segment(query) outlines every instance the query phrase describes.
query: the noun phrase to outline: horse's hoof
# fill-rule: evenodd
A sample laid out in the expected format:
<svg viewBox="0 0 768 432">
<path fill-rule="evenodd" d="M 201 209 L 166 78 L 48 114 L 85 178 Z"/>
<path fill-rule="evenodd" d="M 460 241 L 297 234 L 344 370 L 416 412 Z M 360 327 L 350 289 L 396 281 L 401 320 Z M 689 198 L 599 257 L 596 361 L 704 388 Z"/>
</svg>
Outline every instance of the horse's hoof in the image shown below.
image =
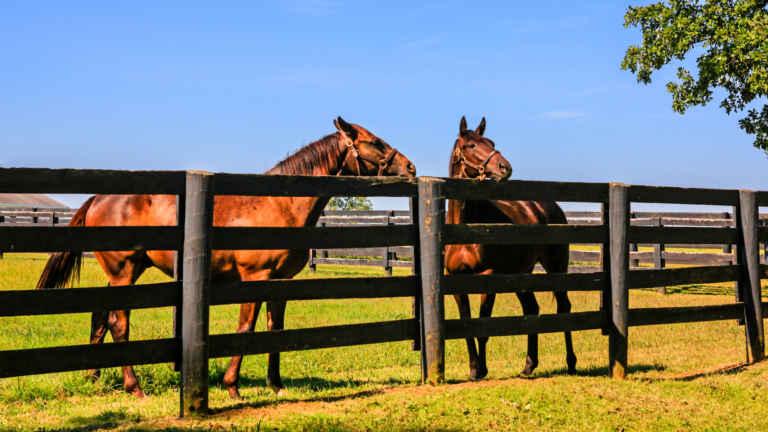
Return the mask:
<svg viewBox="0 0 768 432">
<path fill-rule="evenodd" d="M 280 397 L 285 396 L 289 393 L 283 388 L 272 384 L 268 384 L 268 386 L 276 395 Z"/>
<path fill-rule="evenodd" d="M 576 368 L 575 367 L 573 368 L 568 368 L 567 373 L 567 375 L 571 375 L 572 376 L 577 374 Z"/>
<path fill-rule="evenodd" d="M 235 389 L 228 389 L 229 396 L 231 400 L 239 401 L 243 400 L 238 390 L 239 389 L 233 388 Z"/>
<path fill-rule="evenodd" d="M 470 372 L 469 376 L 469 380 L 474 381 L 481 380 L 485 378 L 488 374 L 488 372 L 487 368 L 479 368 L 477 369 L 472 369 Z"/>
<path fill-rule="evenodd" d="M 145 393 L 142 390 L 138 389 L 137 390 L 129 391 L 130 394 L 139 399 L 145 399 L 146 397 Z"/>
<path fill-rule="evenodd" d="M 86 379 L 87 379 L 92 382 L 97 382 L 100 378 L 100 374 L 101 376 L 100 370 L 88 370 L 86 373 Z"/>
<path fill-rule="evenodd" d="M 533 374 L 534 369 L 529 368 L 525 367 L 520 373 L 521 376 L 529 376 Z"/>
</svg>

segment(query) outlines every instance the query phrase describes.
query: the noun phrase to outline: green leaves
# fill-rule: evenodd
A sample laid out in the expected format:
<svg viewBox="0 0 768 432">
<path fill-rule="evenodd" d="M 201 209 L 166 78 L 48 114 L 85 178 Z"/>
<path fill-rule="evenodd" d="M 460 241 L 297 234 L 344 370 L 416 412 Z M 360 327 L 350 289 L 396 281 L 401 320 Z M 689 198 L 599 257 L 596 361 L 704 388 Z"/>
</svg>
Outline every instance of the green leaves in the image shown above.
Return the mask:
<svg viewBox="0 0 768 432">
<path fill-rule="evenodd" d="M 370 199 L 362 197 L 333 197 L 327 205 L 327 210 L 373 210 Z"/>
<path fill-rule="evenodd" d="M 625 27 L 640 27 L 643 35 L 643 44 L 629 47 L 622 62 L 622 70 L 628 70 L 635 74 L 639 83 L 650 84 L 653 72 L 677 60 L 683 60 L 694 49 L 704 51 L 696 60 L 698 72 L 697 77 L 683 67 L 678 68 L 677 81 L 668 83 L 666 88 L 673 98 L 672 109 L 682 115 L 689 107 L 699 105 L 704 106 L 713 100 L 713 89 L 720 87 L 726 91 L 727 95 L 720 105 L 728 113 L 744 110 L 747 104 L 768 94 L 768 0 L 671 0 L 665 3 L 659 3 L 647 6 L 629 7 L 625 16 Z M 739 121 L 741 128 L 749 134 L 756 135 L 755 146 L 768 152 L 768 106 L 764 106 L 762 111 L 750 110 L 745 118 Z"/>
</svg>

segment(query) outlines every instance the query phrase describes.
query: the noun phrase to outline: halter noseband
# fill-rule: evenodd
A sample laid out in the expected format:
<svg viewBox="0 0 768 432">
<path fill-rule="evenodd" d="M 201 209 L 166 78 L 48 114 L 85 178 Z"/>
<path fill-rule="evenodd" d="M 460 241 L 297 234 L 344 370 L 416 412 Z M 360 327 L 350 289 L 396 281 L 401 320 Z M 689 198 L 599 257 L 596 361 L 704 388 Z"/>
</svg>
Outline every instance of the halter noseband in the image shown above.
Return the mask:
<svg viewBox="0 0 768 432">
<path fill-rule="evenodd" d="M 501 153 L 497 150 L 493 150 L 485 159 L 480 165 L 476 165 L 471 162 L 467 160 L 460 148 L 458 145 L 453 154 L 457 157 L 452 164 L 461 163 L 461 170 L 459 174 L 459 178 L 470 178 L 466 173 L 466 165 L 478 171 L 480 181 L 485 180 L 486 176 L 485 169 L 491 158 L 495 155 Z"/>
<path fill-rule="evenodd" d="M 356 147 L 353 141 L 341 130 L 339 130 L 340 133 L 348 150 L 351 151 L 354 157 L 357 169 L 358 175 L 362 174 L 360 167 L 360 159 L 367 161 L 379 167 L 377 176 L 381 176 L 392 160 L 398 152 L 394 147 L 383 159 L 377 160 L 371 157 L 361 154 Z M 343 163 L 341 168 L 337 174 L 338 177 L 343 170 L 344 166 Z"/>
</svg>

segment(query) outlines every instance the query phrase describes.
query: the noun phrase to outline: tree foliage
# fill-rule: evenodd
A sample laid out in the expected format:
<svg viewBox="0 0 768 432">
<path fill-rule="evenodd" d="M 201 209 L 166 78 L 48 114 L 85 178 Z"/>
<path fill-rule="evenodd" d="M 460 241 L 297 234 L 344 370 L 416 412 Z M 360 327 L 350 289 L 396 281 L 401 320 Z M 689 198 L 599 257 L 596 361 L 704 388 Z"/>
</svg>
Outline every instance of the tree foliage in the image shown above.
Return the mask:
<svg viewBox="0 0 768 432">
<path fill-rule="evenodd" d="M 690 106 L 705 105 L 713 100 L 713 89 L 720 87 L 726 91 L 727 95 L 720 105 L 728 114 L 744 110 L 746 105 L 768 94 L 768 0 L 671 0 L 664 3 L 629 8 L 625 16 L 625 27 L 640 27 L 643 35 L 642 45 L 633 45 L 627 50 L 621 68 L 636 74 L 638 82 L 651 83 L 651 73 L 676 60 L 683 60 L 694 48 L 703 52 L 697 59 L 698 73 L 696 77 L 683 67 L 679 67 L 677 73 L 678 82 L 667 83 L 667 89 L 673 96 L 673 111 L 683 114 Z M 756 135 L 754 146 L 768 152 L 768 105 L 763 105 L 762 110 L 750 109 L 747 116 L 739 121 L 740 127 L 749 134 Z"/>
<path fill-rule="evenodd" d="M 372 210 L 373 208 L 370 199 L 362 197 L 334 197 L 329 202 L 326 208 L 329 210 Z"/>
</svg>

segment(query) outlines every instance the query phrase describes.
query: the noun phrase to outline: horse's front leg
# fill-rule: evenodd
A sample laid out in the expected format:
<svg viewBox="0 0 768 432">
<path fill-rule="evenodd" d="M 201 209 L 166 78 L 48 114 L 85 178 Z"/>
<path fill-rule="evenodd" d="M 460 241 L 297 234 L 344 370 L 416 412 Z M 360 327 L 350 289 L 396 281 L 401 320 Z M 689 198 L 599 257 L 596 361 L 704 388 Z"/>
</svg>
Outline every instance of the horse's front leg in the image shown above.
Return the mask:
<svg viewBox="0 0 768 432">
<path fill-rule="evenodd" d="M 229 393 L 230 399 L 242 400 L 238 387 L 239 377 L 243 356 L 232 357 L 229 365 L 224 377 L 223 382 Z M 262 303 L 241 304 L 240 313 L 236 333 L 245 333 L 253 331 Z"/>
<path fill-rule="evenodd" d="M 125 342 L 129 340 L 130 320 L 130 310 L 110 311 L 108 322 L 109 329 L 112 335 L 114 342 Z M 122 370 L 126 392 L 130 393 L 135 396 L 144 399 L 145 395 L 141 389 L 132 366 L 122 366 Z"/>
<path fill-rule="evenodd" d="M 108 329 L 108 323 L 110 312 L 104 311 L 99 312 L 93 312 L 92 315 L 91 327 L 90 344 L 94 344 L 103 343 Z M 86 376 L 93 381 L 97 381 L 100 377 L 100 369 L 90 369 L 86 372 Z"/>
<path fill-rule="evenodd" d="M 469 379 L 472 380 L 483 378 L 478 376 L 478 357 L 477 348 L 475 344 L 475 340 L 472 338 L 467 338 L 466 341 L 469 357 L 469 364 L 470 368 Z M 453 295 L 458 307 L 459 313 L 461 319 L 471 319 L 471 309 L 468 295 L 464 294 L 465 295 Z"/>
<path fill-rule="evenodd" d="M 488 373 L 486 351 L 486 346 L 489 338 L 477 338 L 478 346 L 478 356 L 477 379 L 484 378 Z M 495 301 L 496 294 L 485 294 L 481 296 L 481 302 L 479 314 L 479 318 L 486 318 L 491 317 Z"/>
<path fill-rule="evenodd" d="M 564 333 L 565 337 L 566 350 L 567 352 L 566 359 L 568 371 L 568 374 L 576 374 L 576 368 L 577 358 L 573 349 L 572 336 L 570 331 Z M 556 292 L 554 293 L 557 303 L 557 313 L 559 314 L 571 312 L 571 304 L 569 300 L 567 292 Z"/>
<path fill-rule="evenodd" d="M 524 375 L 532 374 L 538 364 L 538 334 L 530 334 L 528 337 L 527 357 L 525 367 L 521 373 Z M 539 306 L 535 296 L 533 293 L 528 292 L 526 293 L 518 293 L 516 294 L 521 304 L 524 315 L 539 315 Z"/>
<path fill-rule="evenodd" d="M 267 384 L 278 396 L 282 396 L 287 393 L 282 383 L 280 375 L 280 353 L 270 353 L 268 356 L 268 363 Z M 284 328 L 284 318 L 286 305 L 286 301 L 267 301 L 268 325 L 268 331 L 281 330 Z"/>
</svg>

